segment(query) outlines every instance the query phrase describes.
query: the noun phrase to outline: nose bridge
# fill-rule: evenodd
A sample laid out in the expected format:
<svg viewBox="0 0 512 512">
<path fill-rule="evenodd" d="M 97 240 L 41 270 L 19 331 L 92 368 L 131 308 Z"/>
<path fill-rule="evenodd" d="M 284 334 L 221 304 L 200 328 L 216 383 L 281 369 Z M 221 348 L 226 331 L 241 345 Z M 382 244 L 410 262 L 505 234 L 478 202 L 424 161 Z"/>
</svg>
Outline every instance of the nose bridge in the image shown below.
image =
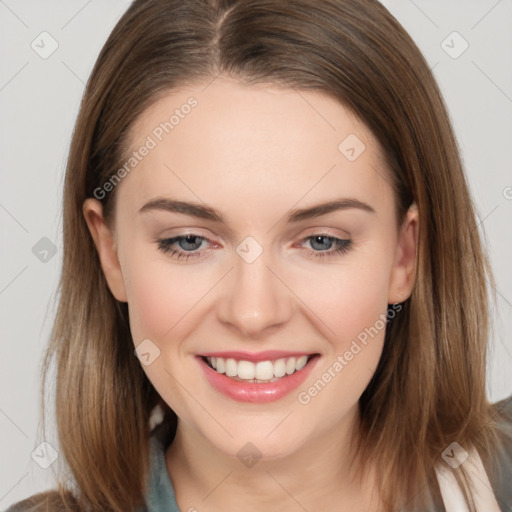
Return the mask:
<svg viewBox="0 0 512 512">
<path fill-rule="evenodd" d="M 237 248 L 234 257 L 234 270 L 231 274 L 228 289 L 223 299 L 219 314 L 222 321 L 231 324 L 247 336 L 257 336 L 272 327 L 285 323 L 290 316 L 292 311 L 291 297 L 287 288 L 274 273 L 279 274 L 271 257 L 270 251 L 263 251 L 263 247 L 251 237 L 247 237 Z"/>
</svg>

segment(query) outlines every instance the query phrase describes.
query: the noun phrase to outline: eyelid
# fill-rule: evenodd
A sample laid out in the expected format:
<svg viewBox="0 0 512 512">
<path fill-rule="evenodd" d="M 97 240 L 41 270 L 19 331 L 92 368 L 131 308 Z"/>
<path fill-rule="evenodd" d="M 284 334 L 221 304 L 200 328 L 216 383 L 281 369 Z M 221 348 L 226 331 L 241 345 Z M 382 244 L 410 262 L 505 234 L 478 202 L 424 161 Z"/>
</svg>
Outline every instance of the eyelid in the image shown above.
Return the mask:
<svg viewBox="0 0 512 512">
<path fill-rule="evenodd" d="M 203 237 L 212 242 L 215 241 L 224 244 L 236 246 L 243 241 L 244 237 L 240 239 L 239 236 L 234 237 L 230 232 L 222 233 L 223 229 L 220 228 L 221 233 L 216 233 L 207 227 L 200 227 L 191 225 L 190 227 L 184 226 L 170 227 L 159 230 L 155 236 L 161 239 L 174 238 L 180 236 L 194 235 Z M 323 234 L 327 236 L 344 239 L 342 238 L 352 239 L 352 234 L 348 231 L 340 228 L 323 224 L 310 225 L 305 228 L 303 226 L 298 230 L 296 226 L 293 230 L 286 230 L 281 239 L 281 241 L 288 239 L 296 241 L 298 238 L 302 239 L 308 236 Z"/>
<path fill-rule="evenodd" d="M 314 235 L 318 235 L 322 234 L 326 236 L 331 236 L 336 238 L 340 238 L 347 237 L 348 239 L 352 238 L 351 233 L 347 231 L 340 228 L 327 227 L 320 225 L 316 226 L 312 226 L 307 228 L 305 232 L 311 234 L 304 234 L 305 237 Z"/>
</svg>

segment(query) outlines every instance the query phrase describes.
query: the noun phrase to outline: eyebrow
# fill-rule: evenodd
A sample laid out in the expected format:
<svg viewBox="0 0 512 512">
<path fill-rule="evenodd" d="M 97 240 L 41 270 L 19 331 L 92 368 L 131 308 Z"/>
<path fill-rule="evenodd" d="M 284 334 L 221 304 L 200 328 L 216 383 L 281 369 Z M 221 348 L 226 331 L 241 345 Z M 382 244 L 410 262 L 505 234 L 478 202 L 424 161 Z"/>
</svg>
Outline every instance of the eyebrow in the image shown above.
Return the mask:
<svg viewBox="0 0 512 512">
<path fill-rule="evenodd" d="M 166 198 L 157 198 L 150 201 L 140 208 L 139 213 L 154 211 L 164 211 L 182 214 L 216 222 L 225 224 L 225 221 L 221 213 L 209 206 L 197 203 L 173 200 Z M 307 208 L 291 210 L 288 214 L 286 220 L 289 223 L 296 223 L 304 220 L 318 217 L 338 210 L 359 209 L 369 213 L 375 214 L 376 212 L 374 208 L 368 204 L 355 198 L 342 198 L 315 205 Z"/>
</svg>

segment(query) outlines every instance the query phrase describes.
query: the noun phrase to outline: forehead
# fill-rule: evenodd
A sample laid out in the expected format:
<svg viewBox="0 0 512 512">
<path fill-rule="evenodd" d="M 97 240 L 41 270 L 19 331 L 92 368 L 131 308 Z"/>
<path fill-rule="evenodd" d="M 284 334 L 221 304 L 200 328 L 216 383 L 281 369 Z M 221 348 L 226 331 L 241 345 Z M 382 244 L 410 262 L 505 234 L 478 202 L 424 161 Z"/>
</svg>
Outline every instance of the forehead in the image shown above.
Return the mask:
<svg viewBox="0 0 512 512">
<path fill-rule="evenodd" d="M 213 81 L 171 91 L 150 106 L 132 126 L 129 139 L 130 154 L 146 147 L 133 169 L 121 184 L 139 207 L 157 194 L 179 196 L 183 199 L 199 199 L 215 204 L 215 197 L 228 189 L 233 195 L 233 201 L 238 200 L 247 206 L 260 201 L 286 203 L 290 207 L 307 195 L 313 203 L 316 196 L 326 199 L 326 193 L 336 197 L 343 195 L 364 195 L 360 199 L 369 202 L 382 201 L 383 185 L 388 187 L 380 146 L 369 129 L 336 100 L 321 92 L 289 89 L 270 84 L 247 85 L 222 77 Z"/>
</svg>

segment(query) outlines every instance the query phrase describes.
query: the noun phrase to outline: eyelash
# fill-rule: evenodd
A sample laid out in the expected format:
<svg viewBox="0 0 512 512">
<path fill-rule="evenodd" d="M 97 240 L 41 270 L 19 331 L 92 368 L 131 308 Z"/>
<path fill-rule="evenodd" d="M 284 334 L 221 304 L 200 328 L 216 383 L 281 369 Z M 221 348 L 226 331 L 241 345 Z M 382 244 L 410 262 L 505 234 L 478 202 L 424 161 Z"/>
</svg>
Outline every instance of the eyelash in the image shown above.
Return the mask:
<svg viewBox="0 0 512 512">
<path fill-rule="evenodd" d="M 172 258 L 180 260 L 181 259 L 187 260 L 190 258 L 196 258 L 201 257 L 201 251 L 197 252 L 178 250 L 172 249 L 172 245 L 178 241 L 189 237 L 196 238 L 210 242 L 208 238 L 193 234 L 189 234 L 170 238 L 157 240 L 159 250 L 171 256 Z M 315 234 L 304 238 L 300 241 L 302 242 L 319 237 L 321 237 L 333 241 L 336 247 L 334 250 L 309 253 L 307 254 L 319 258 L 332 257 L 338 255 L 347 253 L 350 249 L 353 241 L 345 239 L 341 239 L 325 234 Z"/>
</svg>

